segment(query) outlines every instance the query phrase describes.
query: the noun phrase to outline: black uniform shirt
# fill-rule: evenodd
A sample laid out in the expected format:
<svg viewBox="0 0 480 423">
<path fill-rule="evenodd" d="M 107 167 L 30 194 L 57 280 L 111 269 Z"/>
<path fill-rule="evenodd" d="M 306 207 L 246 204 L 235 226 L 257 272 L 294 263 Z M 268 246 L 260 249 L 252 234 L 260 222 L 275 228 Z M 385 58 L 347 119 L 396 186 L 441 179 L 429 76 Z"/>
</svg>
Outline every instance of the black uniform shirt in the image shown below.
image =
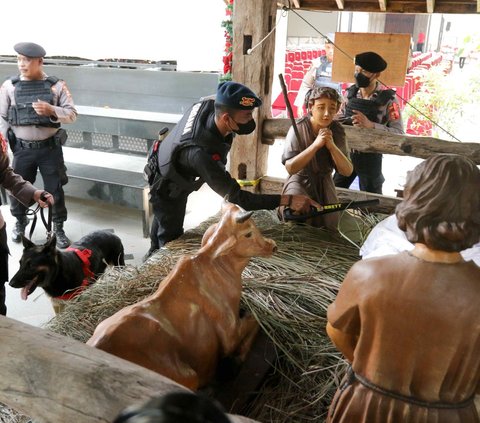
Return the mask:
<svg viewBox="0 0 480 423">
<path fill-rule="evenodd" d="M 280 195 L 253 194 L 247 191 L 243 191 L 237 182 L 224 168 L 224 163 L 220 164 L 218 162 L 223 160 L 219 154 L 209 154 L 201 146 L 190 146 L 183 149 L 178 153 L 177 160 L 177 168 L 180 173 L 185 176 L 194 178 L 199 177 L 205 181 L 214 191 L 223 197 L 227 195 L 230 202 L 237 204 L 246 210 L 273 209 L 280 205 Z M 223 137 L 216 126 L 214 118 L 214 111 L 206 120 L 206 128 L 209 132 L 211 136 L 211 142 L 215 143 L 228 144 L 222 146 L 228 151 L 233 140 L 233 135 L 228 135 Z"/>
</svg>

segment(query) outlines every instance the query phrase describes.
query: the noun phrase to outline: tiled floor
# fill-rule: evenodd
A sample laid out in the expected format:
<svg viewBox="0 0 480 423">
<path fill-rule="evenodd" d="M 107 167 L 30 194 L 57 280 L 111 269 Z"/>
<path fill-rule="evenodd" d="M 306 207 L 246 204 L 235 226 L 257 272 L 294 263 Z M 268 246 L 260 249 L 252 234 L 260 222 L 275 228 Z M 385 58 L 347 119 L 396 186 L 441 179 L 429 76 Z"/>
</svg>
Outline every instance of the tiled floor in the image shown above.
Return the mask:
<svg viewBox="0 0 480 423">
<path fill-rule="evenodd" d="M 142 238 L 142 230 L 141 215 L 139 211 L 122 207 L 117 207 L 104 203 L 98 203 L 67 197 L 67 205 L 69 217 L 65 225 L 67 236 L 72 240 L 77 240 L 91 231 L 99 229 L 112 229 L 121 238 L 124 245 L 126 255 L 130 255 L 130 259 L 126 260 L 127 264 L 139 265 L 150 244 L 149 239 Z M 20 298 L 20 290 L 11 288 L 7 284 L 7 316 L 14 319 L 36 326 L 41 326 L 53 317 L 54 313 L 49 299 L 41 289 L 37 289 L 25 302 Z M 185 221 L 185 230 L 194 227 L 220 209 L 222 198 L 213 192 L 205 184 L 200 191 L 190 194 Z M 10 279 L 18 269 L 18 263 L 22 253 L 23 245 L 12 242 L 10 238 L 15 219 L 11 216 L 8 205 L 2 205 L 1 210 L 7 224 L 7 230 L 11 255 L 9 262 Z M 40 244 L 44 243 L 46 235 L 45 230 L 39 219 L 32 237 L 33 242 Z M 27 235 L 30 229 L 30 225 L 27 229 Z"/>
</svg>

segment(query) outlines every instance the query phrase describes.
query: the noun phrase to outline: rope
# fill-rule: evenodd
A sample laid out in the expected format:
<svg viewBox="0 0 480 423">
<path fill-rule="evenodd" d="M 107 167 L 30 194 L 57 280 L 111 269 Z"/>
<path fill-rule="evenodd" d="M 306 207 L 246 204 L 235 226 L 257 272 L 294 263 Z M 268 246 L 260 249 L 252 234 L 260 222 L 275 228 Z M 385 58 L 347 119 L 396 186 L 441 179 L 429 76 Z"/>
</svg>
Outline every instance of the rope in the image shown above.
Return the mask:
<svg viewBox="0 0 480 423">
<path fill-rule="evenodd" d="M 285 6 L 283 9 L 285 11 L 290 11 L 294 13 L 302 20 L 321 36 L 326 39 L 339 51 L 347 57 L 353 61 L 354 61 L 354 57 L 351 56 L 334 43 L 334 41 L 329 38 L 315 27 L 302 16 L 293 9 Z M 443 127 L 410 103 L 405 99 L 397 93 L 396 96 L 402 100 L 418 113 L 428 120 L 434 125 L 443 131 L 458 142 L 463 142 L 456 137 Z M 377 79 L 379 83 L 389 90 L 393 88 L 384 83 L 379 79 Z"/>
<path fill-rule="evenodd" d="M 284 9 L 280 15 L 275 25 L 269 33 L 261 40 L 255 45 L 251 48 L 247 50 L 247 54 L 250 55 L 252 54 L 254 50 L 262 44 L 275 30 L 279 23 L 282 18 L 287 16 L 286 10 Z"/>
</svg>

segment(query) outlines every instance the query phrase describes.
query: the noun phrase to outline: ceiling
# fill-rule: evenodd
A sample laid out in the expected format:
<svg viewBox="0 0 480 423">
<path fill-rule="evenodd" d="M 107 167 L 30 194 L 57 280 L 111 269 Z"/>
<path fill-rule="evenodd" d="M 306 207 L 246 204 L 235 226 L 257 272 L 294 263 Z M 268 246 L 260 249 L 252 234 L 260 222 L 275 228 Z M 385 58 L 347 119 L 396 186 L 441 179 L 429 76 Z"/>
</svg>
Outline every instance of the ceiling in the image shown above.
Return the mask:
<svg viewBox="0 0 480 423">
<path fill-rule="evenodd" d="M 474 14 L 480 12 L 480 0 L 380 0 L 283 0 L 279 2 L 285 6 L 296 9 L 326 11 L 343 11 L 393 13 L 443 13 L 466 14 Z"/>
</svg>

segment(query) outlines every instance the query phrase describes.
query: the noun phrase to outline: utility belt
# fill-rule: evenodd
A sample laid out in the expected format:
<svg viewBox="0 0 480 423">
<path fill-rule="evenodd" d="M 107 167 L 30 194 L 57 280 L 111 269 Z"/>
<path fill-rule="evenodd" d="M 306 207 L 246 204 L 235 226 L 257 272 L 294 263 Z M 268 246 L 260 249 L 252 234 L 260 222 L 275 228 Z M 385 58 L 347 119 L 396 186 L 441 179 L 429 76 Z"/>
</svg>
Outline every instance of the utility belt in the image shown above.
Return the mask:
<svg viewBox="0 0 480 423">
<path fill-rule="evenodd" d="M 17 138 L 17 143 L 20 144 L 21 148 L 26 149 L 40 149 L 44 148 L 57 146 L 61 145 L 60 141 L 54 138 L 55 137 L 51 137 L 44 140 L 38 141 L 30 141 Z"/>
<path fill-rule="evenodd" d="M 15 147 L 18 143 L 22 149 L 38 149 L 49 148 L 64 145 L 68 137 L 67 132 L 63 129 L 59 129 L 53 136 L 43 140 L 26 140 L 16 137 L 12 130 L 10 128 L 7 133 L 10 146 L 13 152 Z"/>
<path fill-rule="evenodd" d="M 347 380 L 345 384 L 345 388 L 349 385 L 356 381 L 368 389 L 388 397 L 421 407 L 432 409 L 460 409 L 472 406 L 475 397 L 473 396 L 463 401 L 455 403 L 435 402 L 423 401 L 413 397 L 403 395 L 383 388 L 375 384 L 362 376 L 355 373 L 351 367 L 350 367 L 347 374 Z"/>
</svg>

